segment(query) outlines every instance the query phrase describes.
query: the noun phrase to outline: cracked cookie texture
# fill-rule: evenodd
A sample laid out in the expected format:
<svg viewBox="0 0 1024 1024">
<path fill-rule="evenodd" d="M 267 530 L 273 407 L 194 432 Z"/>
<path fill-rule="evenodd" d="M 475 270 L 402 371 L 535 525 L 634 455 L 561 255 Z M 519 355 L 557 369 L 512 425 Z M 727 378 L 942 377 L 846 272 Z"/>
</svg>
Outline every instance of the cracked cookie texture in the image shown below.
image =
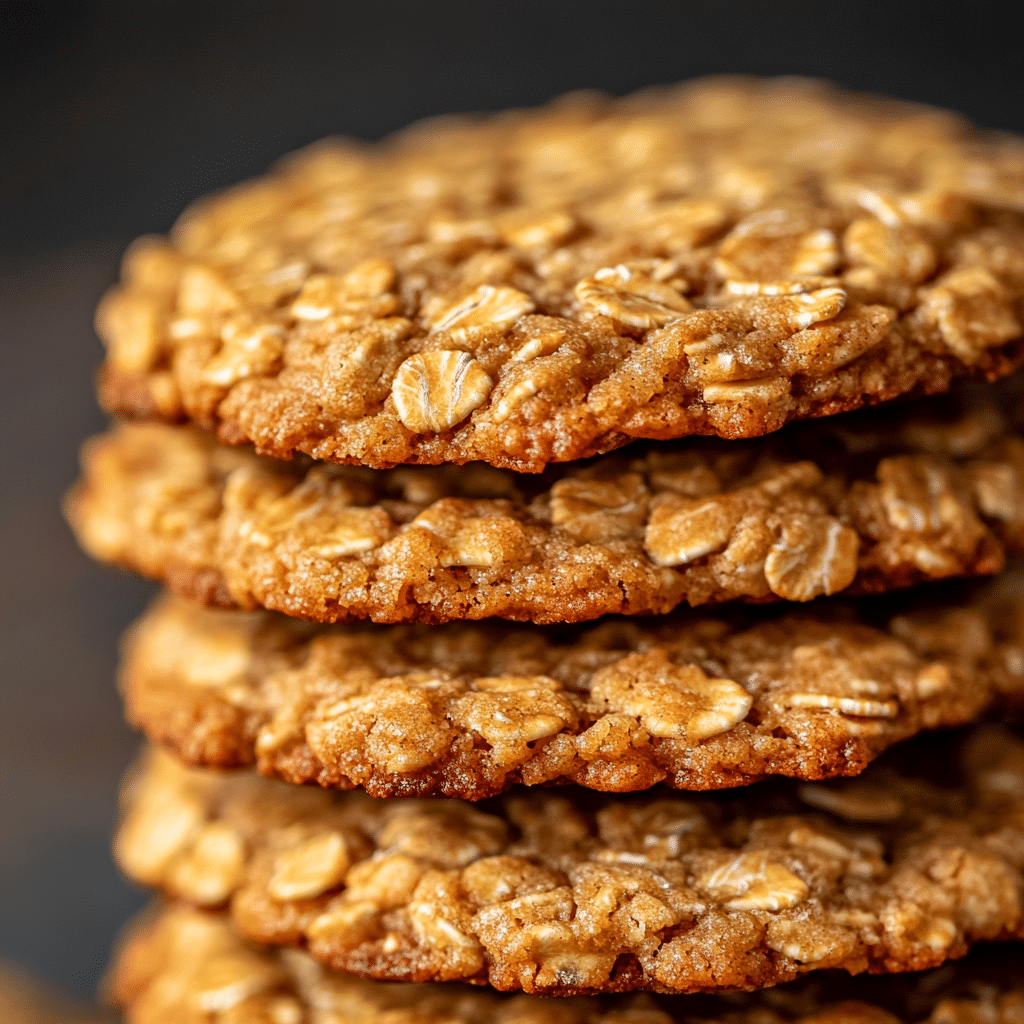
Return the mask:
<svg viewBox="0 0 1024 1024">
<path fill-rule="evenodd" d="M 992 947 L 985 959 L 959 963 L 952 972 L 894 979 L 858 979 L 857 989 L 832 976 L 826 985 L 805 981 L 745 996 L 668 998 L 643 994 L 549 1000 L 527 995 L 506 997 L 457 985 L 414 985 L 366 981 L 326 970 L 301 951 L 269 951 L 243 942 L 223 916 L 177 906 L 152 913 L 133 928 L 116 957 L 111 979 L 112 997 L 126 1011 L 128 1024 L 364 1024 L 371 1020 L 394 1024 L 742 1024 L 1018 1024 L 1024 1017 L 1024 984 L 1019 963 L 1005 947 Z"/>
<path fill-rule="evenodd" d="M 248 773 L 225 775 L 184 768 L 166 753 L 154 752 L 127 790 L 126 813 L 115 842 L 118 861 L 131 878 L 200 907 L 228 907 L 240 934 L 265 945 L 302 947 L 333 969 L 385 980 L 485 982 L 500 990 L 566 995 L 638 989 L 683 993 L 764 988 L 822 968 L 888 973 L 927 969 L 962 956 L 977 940 L 1024 939 L 1024 741 L 1003 728 L 977 727 L 954 745 L 949 737 L 909 740 L 852 780 L 813 783 L 771 782 L 733 794 L 681 795 L 663 791 L 638 797 L 522 791 L 480 805 L 451 800 L 385 800 L 282 784 Z"/>
<path fill-rule="evenodd" d="M 232 768 L 255 764 L 263 775 L 339 789 L 362 787 L 376 797 L 444 795 L 477 801 L 519 784 L 572 783 L 603 791 L 639 791 L 662 781 L 678 789 L 701 790 L 743 785 L 777 773 L 810 780 L 857 773 L 889 745 L 923 729 L 967 723 L 993 704 L 1024 702 L 1024 577 L 1016 570 L 972 598 L 941 602 L 929 593 L 908 602 L 839 602 L 802 612 L 682 614 L 651 620 L 619 619 L 563 631 L 496 622 L 439 626 L 313 626 L 275 614 L 206 610 L 176 598 L 164 598 L 133 628 L 125 652 L 121 682 L 130 721 L 191 766 Z"/>
<path fill-rule="evenodd" d="M 83 480 L 67 502 L 68 514 L 84 548 L 95 557 L 161 580 L 174 592 L 212 606 L 269 609 L 313 621 L 441 622 L 495 617 L 544 623 L 585 621 L 610 613 L 664 613 L 677 605 L 729 601 L 803 601 L 838 592 L 873 592 L 943 577 L 995 573 L 1008 553 L 1024 547 L 1024 442 L 993 400 L 941 415 L 927 402 L 892 416 L 862 413 L 788 428 L 769 438 L 744 442 L 698 439 L 623 451 L 534 477 L 477 464 L 467 467 L 404 467 L 387 471 L 262 458 L 249 450 L 219 445 L 212 435 L 194 428 L 160 425 L 123 425 L 85 447 Z"/>
<path fill-rule="evenodd" d="M 801 80 L 711 79 L 618 99 L 577 94 L 536 110 L 427 122 L 375 147 L 331 139 L 289 158 L 268 174 L 187 209 L 169 238 L 142 238 L 125 257 L 121 283 L 101 303 L 96 324 L 109 349 L 99 385 L 103 405 L 120 415 L 194 422 L 280 458 L 302 451 L 318 459 L 386 468 L 402 463 L 483 462 L 526 472 L 610 450 L 636 438 L 666 439 L 701 433 L 736 438 L 762 435 L 793 419 L 825 416 L 914 392 L 943 392 L 960 375 L 1000 377 L 1021 360 L 1024 283 L 1024 142 L 1011 136 L 980 132 L 950 112 L 845 92 Z"/>
</svg>

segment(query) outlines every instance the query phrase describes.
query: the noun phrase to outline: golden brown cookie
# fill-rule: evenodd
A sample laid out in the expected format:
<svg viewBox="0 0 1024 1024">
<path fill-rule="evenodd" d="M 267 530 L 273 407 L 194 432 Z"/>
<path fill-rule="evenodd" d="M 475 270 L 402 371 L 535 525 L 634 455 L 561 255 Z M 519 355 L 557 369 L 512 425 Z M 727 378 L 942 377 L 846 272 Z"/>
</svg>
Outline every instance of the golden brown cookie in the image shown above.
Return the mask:
<svg viewBox="0 0 1024 1024">
<path fill-rule="evenodd" d="M 247 938 L 274 945 L 301 946 L 334 969 L 388 980 L 488 982 L 498 989 L 562 995 L 643 988 L 676 993 L 763 988 L 824 967 L 885 973 L 925 969 L 959 957 L 978 939 L 1024 939 L 1024 741 L 994 726 L 970 732 L 958 759 L 949 736 L 910 741 L 891 751 L 855 781 L 763 783 L 737 794 L 682 795 L 664 791 L 637 797 L 521 791 L 482 805 L 448 800 L 382 800 L 269 781 L 249 773 L 222 775 L 182 767 L 168 754 L 156 751 L 130 789 L 115 853 L 131 878 L 202 907 L 229 906 L 235 924 Z"/>
<path fill-rule="evenodd" d="M 812 979 L 748 995 L 667 997 L 640 995 L 547 1000 L 534 996 L 503 996 L 458 985 L 413 985 L 366 981 L 325 970 L 308 956 L 298 951 L 272 952 L 243 943 L 223 916 L 175 906 L 139 924 L 121 948 L 113 969 L 114 995 L 127 1012 L 128 1024 L 365 1024 L 371 1020 L 397 1024 L 918 1024 L 1018 1024 L 1024 1011 L 1024 977 L 1013 947 L 991 947 L 985 960 L 977 956 L 950 971 L 890 979 L 859 979 L 851 983 L 832 975 L 826 984 Z"/>
<path fill-rule="evenodd" d="M 180 599 L 164 598 L 134 627 L 125 651 L 121 681 L 130 721 L 192 766 L 233 768 L 255 763 L 264 775 L 340 789 L 362 787 L 376 797 L 441 795 L 476 800 L 499 793 L 512 785 L 574 782 L 598 790 L 622 792 L 648 788 L 661 780 L 678 789 L 703 790 L 746 784 L 776 773 L 810 780 L 858 773 L 887 746 L 923 729 L 966 723 L 1000 698 L 1024 701 L 1024 576 L 1015 571 L 983 592 L 939 602 L 928 591 L 908 601 L 836 602 L 804 611 L 767 614 L 674 615 L 653 620 L 611 619 L 599 625 L 558 631 L 499 623 L 412 626 L 314 627 L 276 614 L 204 610 Z"/>
<path fill-rule="evenodd" d="M 408 467 L 387 471 L 260 458 L 248 450 L 219 446 L 208 432 L 153 424 L 122 427 L 88 445 L 84 454 L 84 480 L 68 502 L 68 513 L 83 545 L 93 556 L 162 580 L 176 593 L 219 607 L 266 608 L 317 621 L 439 622 L 495 616 L 543 623 L 585 621 L 607 613 L 664 613 L 683 602 L 806 600 L 840 591 L 872 592 L 950 576 L 992 573 L 1001 567 L 1005 551 L 1024 548 L 1024 441 L 991 401 L 962 414 L 935 417 L 932 405 L 911 406 L 897 417 L 881 412 L 795 425 L 769 438 L 743 442 L 701 439 L 635 448 L 535 477 L 487 467 Z"/>
<path fill-rule="evenodd" d="M 729 438 L 760 436 L 793 419 L 826 416 L 912 392 L 937 393 L 965 374 L 996 378 L 1021 360 L 1024 281 L 1024 143 L 1006 135 L 983 134 L 950 112 L 845 93 L 816 82 L 714 78 L 616 100 L 572 96 L 536 110 L 425 123 L 376 148 L 330 139 L 289 159 L 269 175 L 199 203 L 184 213 L 170 240 L 143 238 L 126 256 L 122 282 L 102 303 L 96 324 L 110 351 L 99 385 L 104 406 L 122 415 L 196 422 L 278 458 L 304 452 L 321 460 L 376 466 L 480 460 L 525 472 L 603 452 L 635 439 L 714 434 Z"/>
</svg>

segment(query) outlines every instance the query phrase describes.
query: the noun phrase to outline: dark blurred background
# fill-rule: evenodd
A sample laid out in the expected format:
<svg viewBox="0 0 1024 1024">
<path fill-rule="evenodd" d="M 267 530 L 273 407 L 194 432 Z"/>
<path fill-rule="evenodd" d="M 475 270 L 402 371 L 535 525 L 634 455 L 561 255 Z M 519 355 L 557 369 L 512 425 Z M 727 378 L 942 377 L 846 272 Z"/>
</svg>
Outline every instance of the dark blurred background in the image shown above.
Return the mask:
<svg viewBox="0 0 1024 1024">
<path fill-rule="evenodd" d="M 101 348 L 91 329 L 92 307 L 114 277 L 120 250 L 136 234 L 167 229 L 183 206 L 197 196 L 259 171 L 283 153 L 326 134 L 347 133 L 371 140 L 426 114 L 537 103 L 568 88 L 595 87 L 617 93 L 707 73 L 810 74 L 856 88 L 952 107 L 987 126 L 1024 131 L 1024 63 L 1020 55 L 1024 4 L 974 1 L 948 14 L 935 3 L 819 2 L 596 0 L 586 3 L 480 0 L 169 2 L 154 0 L 62 3 L 0 2 L 0 423 L 0 553 L 3 583 L 0 646 L 0 958 L 12 959 L 82 995 L 95 988 L 117 929 L 144 899 L 119 879 L 108 857 L 117 782 L 139 743 L 121 722 L 113 680 L 118 634 L 142 606 L 151 587 L 92 565 L 75 548 L 58 512 L 59 497 L 75 476 L 77 445 L 104 424 L 90 391 Z"/>
</svg>

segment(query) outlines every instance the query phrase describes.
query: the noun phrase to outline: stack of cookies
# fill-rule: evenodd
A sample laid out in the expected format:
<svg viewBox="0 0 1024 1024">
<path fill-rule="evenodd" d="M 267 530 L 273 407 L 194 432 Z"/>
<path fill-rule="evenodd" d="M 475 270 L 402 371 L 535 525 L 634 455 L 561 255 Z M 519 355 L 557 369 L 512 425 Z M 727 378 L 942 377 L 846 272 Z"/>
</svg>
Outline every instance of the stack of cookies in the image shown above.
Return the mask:
<svg viewBox="0 0 1024 1024">
<path fill-rule="evenodd" d="M 670 1021 L 1021 1021 L 1024 986 L 1014 940 L 1024 939 L 1024 738 L 1008 721 L 1024 700 L 1024 576 L 1007 561 L 1024 549 L 1024 433 L 1012 371 L 1024 358 L 1024 142 L 977 131 L 952 115 L 800 81 L 711 80 L 615 100 L 577 94 L 535 111 L 422 124 L 375 148 L 328 140 L 287 160 L 267 176 L 191 207 L 168 239 L 138 241 L 97 317 L 109 354 L 99 380 L 101 402 L 123 422 L 89 445 L 68 513 L 86 550 L 167 586 L 126 642 L 122 682 L 129 717 L 154 744 L 128 782 L 115 853 L 125 872 L 165 898 L 128 938 L 113 969 L 113 990 L 134 1024 L 340 1024 L 344 1021 L 659 1024 Z"/>
</svg>

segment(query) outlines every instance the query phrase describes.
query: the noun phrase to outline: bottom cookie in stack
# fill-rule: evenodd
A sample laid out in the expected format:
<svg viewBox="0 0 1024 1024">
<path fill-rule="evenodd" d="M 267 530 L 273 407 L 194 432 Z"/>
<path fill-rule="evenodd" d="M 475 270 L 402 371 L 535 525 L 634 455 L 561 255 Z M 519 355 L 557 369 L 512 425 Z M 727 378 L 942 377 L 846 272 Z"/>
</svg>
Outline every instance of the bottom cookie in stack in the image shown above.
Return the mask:
<svg viewBox="0 0 1024 1024">
<path fill-rule="evenodd" d="M 240 934 L 257 943 L 302 948 L 331 968 L 385 981 L 474 981 L 498 988 L 561 996 L 643 989 L 674 994 L 768 987 L 823 968 L 886 973 L 927 969 L 962 956 L 977 940 L 1024 939 L 1024 741 L 1006 728 L 981 725 L 961 734 L 931 733 L 895 747 L 856 779 L 809 783 L 778 779 L 730 792 L 684 794 L 664 789 L 629 795 L 521 788 L 489 801 L 373 799 L 360 792 L 339 793 L 282 784 L 245 772 L 226 775 L 182 767 L 167 754 L 154 752 L 131 788 L 116 847 L 120 863 L 130 876 L 174 898 L 210 908 L 227 907 Z"/>
<path fill-rule="evenodd" d="M 1024 967 L 1016 948 L 995 946 L 954 965 L 922 975 L 853 979 L 830 973 L 750 994 L 669 997 L 638 994 L 553 1000 L 527 995 L 505 996 L 456 984 L 414 985 L 368 981 L 328 971 L 306 954 L 295 950 L 269 950 L 244 943 L 224 915 L 175 906 L 150 913 L 134 927 L 118 955 L 111 976 L 112 994 L 131 1024 L 485 1024 L 835 1024 L 1019 1024 L 1024 1020 Z"/>
</svg>

